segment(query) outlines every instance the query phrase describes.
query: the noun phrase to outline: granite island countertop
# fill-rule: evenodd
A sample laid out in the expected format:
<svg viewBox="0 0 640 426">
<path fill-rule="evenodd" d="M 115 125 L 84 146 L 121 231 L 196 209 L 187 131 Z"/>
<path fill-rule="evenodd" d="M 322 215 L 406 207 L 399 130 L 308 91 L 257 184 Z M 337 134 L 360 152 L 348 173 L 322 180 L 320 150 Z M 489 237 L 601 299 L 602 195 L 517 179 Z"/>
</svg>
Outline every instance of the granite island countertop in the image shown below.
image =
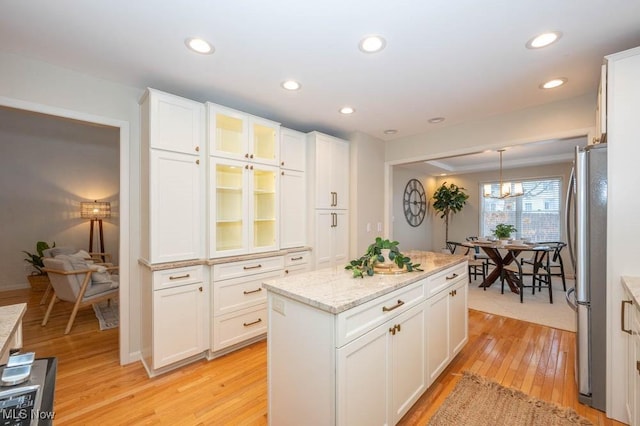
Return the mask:
<svg viewBox="0 0 640 426">
<path fill-rule="evenodd" d="M 21 328 L 21 322 L 27 307 L 26 303 L 20 303 L 1 307 L 0 308 L 0 358 L 7 354 L 11 348 L 10 344 L 14 343 L 14 336 Z"/>
<path fill-rule="evenodd" d="M 292 276 L 263 281 L 263 287 L 269 291 L 298 301 L 333 314 L 337 314 L 437 273 L 468 260 L 465 255 L 454 255 L 421 251 L 406 251 L 404 255 L 410 257 L 413 264 L 420 264 L 421 271 L 417 271 L 391 275 L 376 274 L 370 277 L 358 278 L 353 278 L 352 272 L 344 269 L 344 265 L 333 268 L 326 268 Z"/>
</svg>

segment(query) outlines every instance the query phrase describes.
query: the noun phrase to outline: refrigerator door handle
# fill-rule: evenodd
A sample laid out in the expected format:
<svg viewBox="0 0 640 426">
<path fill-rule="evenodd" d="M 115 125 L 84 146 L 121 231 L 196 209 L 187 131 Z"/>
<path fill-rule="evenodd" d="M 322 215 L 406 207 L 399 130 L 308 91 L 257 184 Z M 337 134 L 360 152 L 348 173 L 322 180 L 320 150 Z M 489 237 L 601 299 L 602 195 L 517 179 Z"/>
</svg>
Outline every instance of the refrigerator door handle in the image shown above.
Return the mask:
<svg viewBox="0 0 640 426">
<path fill-rule="evenodd" d="M 575 272 L 576 261 L 575 257 L 573 241 L 573 232 L 576 232 L 572 228 L 572 219 L 571 221 L 572 214 L 573 198 L 573 194 L 575 190 L 575 166 L 571 169 L 567 191 L 565 211 L 566 228 L 566 232 L 568 244 L 567 244 L 570 255 L 570 259 Z"/>
</svg>

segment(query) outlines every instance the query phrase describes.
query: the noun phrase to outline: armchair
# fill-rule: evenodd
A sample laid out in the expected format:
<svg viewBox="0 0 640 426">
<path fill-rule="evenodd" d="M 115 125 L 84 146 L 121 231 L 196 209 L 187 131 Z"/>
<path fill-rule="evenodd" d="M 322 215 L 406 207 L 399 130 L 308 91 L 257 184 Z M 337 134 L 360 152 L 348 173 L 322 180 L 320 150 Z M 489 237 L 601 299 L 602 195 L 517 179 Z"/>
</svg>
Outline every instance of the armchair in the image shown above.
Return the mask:
<svg viewBox="0 0 640 426">
<path fill-rule="evenodd" d="M 117 270 L 117 267 L 108 267 L 90 264 L 80 257 L 64 255 L 59 255 L 54 258 L 44 258 L 43 262 L 46 267 L 42 269 L 47 272 L 54 292 L 41 325 L 46 325 L 54 305 L 58 300 L 74 303 L 74 307 L 65 330 L 65 334 L 69 333 L 72 327 L 79 308 L 105 300 L 110 300 L 118 296 L 119 288 L 118 275 L 110 275 L 109 271 Z"/>
</svg>

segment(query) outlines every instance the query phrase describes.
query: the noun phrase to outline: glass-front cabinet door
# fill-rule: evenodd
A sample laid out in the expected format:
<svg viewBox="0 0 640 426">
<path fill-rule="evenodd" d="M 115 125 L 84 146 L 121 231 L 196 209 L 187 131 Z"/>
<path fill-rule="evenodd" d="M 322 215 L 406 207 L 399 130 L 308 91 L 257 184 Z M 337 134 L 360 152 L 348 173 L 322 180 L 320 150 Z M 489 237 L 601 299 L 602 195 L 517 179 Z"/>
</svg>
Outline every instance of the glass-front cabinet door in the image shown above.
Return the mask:
<svg viewBox="0 0 640 426">
<path fill-rule="evenodd" d="M 265 164 L 278 165 L 279 145 L 279 133 L 280 127 L 279 123 L 256 117 L 251 117 L 250 122 L 250 133 L 249 160 Z"/>
<path fill-rule="evenodd" d="M 278 168 L 258 165 L 254 165 L 250 167 L 251 192 L 252 192 L 250 211 L 252 212 L 252 251 L 260 251 L 273 250 L 278 248 L 278 237 L 279 233 L 277 220 L 278 214 L 277 186 L 279 182 L 277 178 Z"/>
<path fill-rule="evenodd" d="M 248 116 L 241 112 L 228 108 L 216 105 L 211 103 L 207 103 L 210 154 L 221 157 L 239 159 L 248 159 L 249 152 L 248 143 L 249 126 L 248 121 Z"/>
<path fill-rule="evenodd" d="M 238 254 L 246 252 L 248 239 L 247 226 L 248 211 L 247 204 L 247 183 L 246 176 L 249 169 L 245 169 L 245 163 L 240 161 L 217 159 L 212 158 L 211 169 L 211 186 L 210 207 L 211 257 Z"/>
</svg>

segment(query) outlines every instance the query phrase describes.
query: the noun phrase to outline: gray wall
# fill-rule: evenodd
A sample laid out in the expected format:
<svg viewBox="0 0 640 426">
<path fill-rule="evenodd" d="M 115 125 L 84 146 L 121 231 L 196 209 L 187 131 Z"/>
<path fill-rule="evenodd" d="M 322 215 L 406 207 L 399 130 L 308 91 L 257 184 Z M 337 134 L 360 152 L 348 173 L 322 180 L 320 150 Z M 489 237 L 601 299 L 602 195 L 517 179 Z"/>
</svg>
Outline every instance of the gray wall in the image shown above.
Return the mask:
<svg viewBox="0 0 640 426">
<path fill-rule="evenodd" d="M 2 240 L 0 247 L 0 290 L 28 287 L 26 276 L 31 270 L 21 251 L 35 252 L 36 241 L 55 242 L 57 246 L 70 246 L 89 250 L 89 221 L 80 218 L 79 207 L 81 201 L 99 200 L 110 201 L 112 206 L 112 217 L 103 221 L 105 251 L 110 253 L 116 263 L 119 255 L 118 211 L 119 187 L 119 130 L 114 128 L 94 126 L 50 116 L 7 108 L 0 108 L 0 216 L 0 221 L 3 225 Z"/>
<path fill-rule="evenodd" d="M 420 172 L 407 168 L 397 166 L 392 168 L 393 197 L 392 206 L 392 238 L 400 242 L 399 248 L 403 251 L 412 249 L 427 250 L 432 250 L 432 224 L 433 216 L 428 209 L 422 224 L 416 227 L 412 227 L 405 218 L 403 207 L 403 197 L 405 186 L 410 179 L 417 179 L 423 184 L 428 202 L 433 184 L 433 179 L 425 176 Z"/>
</svg>

